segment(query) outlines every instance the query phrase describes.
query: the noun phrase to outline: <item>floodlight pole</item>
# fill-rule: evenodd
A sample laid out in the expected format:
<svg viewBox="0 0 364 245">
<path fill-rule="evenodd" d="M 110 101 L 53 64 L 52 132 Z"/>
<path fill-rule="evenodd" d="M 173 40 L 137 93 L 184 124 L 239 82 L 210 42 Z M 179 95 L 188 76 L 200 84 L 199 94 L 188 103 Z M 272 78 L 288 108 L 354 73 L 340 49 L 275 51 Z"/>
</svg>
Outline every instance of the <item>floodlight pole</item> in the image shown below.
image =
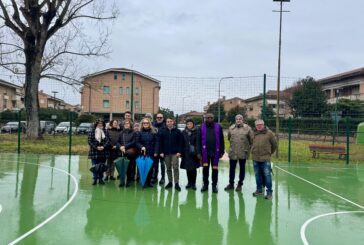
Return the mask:
<svg viewBox="0 0 364 245">
<path fill-rule="evenodd" d="M 278 66 L 277 85 L 277 96 L 276 115 L 276 131 L 277 145 L 276 156 L 278 159 L 279 155 L 279 135 L 280 129 L 279 131 L 280 124 L 279 126 L 280 106 L 280 90 L 281 70 L 281 48 L 282 40 L 281 42 L 282 24 L 282 13 L 285 12 L 289 12 L 287 11 L 283 11 L 283 2 L 288 2 L 291 0 L 272 0 L 275 2 L 280 2 L 280 11 L 279 9 L 280 17 L 279 37 L 279 47 L 278 62 Z M 276 12 L 278 11 L 273 11 Z"/>
<path fill-rule="evenodd" d="M 54 105 L 54 110 L 56 107 L 56 94 L 59 92 L 55 91 L 52 91 L 53 95 Z"/>
</svg>

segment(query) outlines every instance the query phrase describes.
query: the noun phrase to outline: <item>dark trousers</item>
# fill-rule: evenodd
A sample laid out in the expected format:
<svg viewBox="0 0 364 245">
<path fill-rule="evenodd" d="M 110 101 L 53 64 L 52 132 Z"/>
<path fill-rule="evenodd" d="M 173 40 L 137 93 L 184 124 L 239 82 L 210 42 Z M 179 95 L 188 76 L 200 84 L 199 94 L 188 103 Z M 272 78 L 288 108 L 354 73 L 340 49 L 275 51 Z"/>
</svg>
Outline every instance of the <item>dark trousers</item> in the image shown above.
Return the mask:
<svg viewBox="0 0 364 245">
<path fill-rule="evenodd" d="M 136 166 L 136 158 L 134 157 L 130 157 L 129 160 L 129 164 L 127 170 L 127 182 L 130 183 L 130 182 L 135 180 Z"/>
<path fill-rule="evenodd" d="M 245 177 L 245 167 L 246 159 L 240 159 L 238 160 L 230 160 L 230 164 L 229 179 L 229 183 L 232 185 L 234 185 L 235 173 L 236 166 L 238 161 L 239 161 L 239 168 L 240 166 L 239 173 L 239 179 L 238 184 L 241 185 L 242 185 Z"/>
<path fill-rule="evenodd" d="M 214 169 L 213 167 L 213 163 L 214 157 L 208 157 L 208 166 L 203 166 L 203 184 L 205 185 L 209 185 L 209 170 L 211 165 L 212 171 L 212 185 L 215 186 L 217 185 L 218 179 L 218 169 Z"/>
<path fill-rule="evenodd" d="M 194 184 L 196 184 L 197 170 L 195 169 L 191 170 L 187 170 L 186 173 L 187 171 L 188 184 L 196 185 Z"/>
<path fill-rule="evenodd" d="M 166 168 L 164 160 L 165 159 L 159 156 L 157 157 L 156 158 L 156 159 L 153 164 L 153 173 L 152 178 L 156 179 L 157 181 L 158 177 L 159 167 L 159 163 L 160 161 L 161 171 L 161 178 L 164 179 L 165 177 Z"/>
<path fill-rule="evenodd" d="M 103 178 L 104 172 L 99 170 L 100 171 L 93 171 L 93 179 L 96 180 L 103 180 Z M 107 159 L 92 159 L 92 166 L 96 168 L 97 165 L 101 164 L 105 164 L 106 160 Z"/>
</svg>

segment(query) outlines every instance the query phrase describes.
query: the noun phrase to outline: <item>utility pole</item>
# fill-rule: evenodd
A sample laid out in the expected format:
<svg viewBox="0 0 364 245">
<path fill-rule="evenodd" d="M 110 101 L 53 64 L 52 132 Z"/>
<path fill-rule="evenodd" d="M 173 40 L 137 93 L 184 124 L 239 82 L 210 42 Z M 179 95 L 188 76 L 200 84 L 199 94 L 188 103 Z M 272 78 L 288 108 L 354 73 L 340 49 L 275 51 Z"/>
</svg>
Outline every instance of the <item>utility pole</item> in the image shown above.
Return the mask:
<svg viewBox="0 0 364 245">
<path fill-rule="evenodd" d="M 278 63 L 278 67 L 277 86 L 277 96 L 276 115 L 276 129 L 277 147 L 276 156 L 278 159 L 279 155 L 279 135 L 280 129 L 279 131 L 280 123 L 279 125 L 280 109 L 280 89 L 281 69 L 281 47 L 282 41 L 281 43 L 282 23 L 282 13 L 285 12 L 290 12 L 288 11 L 284 11 L 283 8 L 283 2 L 290 2 L 290 0 L 272 0 L 275 2 L 280 2 L 280 10 L 278 11 L 272 11 L 274 12 L 278 12 L 280 13 L 280 17 L 279 36 L 279 44 Z"/>
<path fill-rule="evenodd" d="M 50 92 L 53 93 L 53 97 L 54 103 L 53 102 L 54 108 L 55 110 L 56 108 L 56 94 L 59 92 L 55 91 Z"/>
</svg>

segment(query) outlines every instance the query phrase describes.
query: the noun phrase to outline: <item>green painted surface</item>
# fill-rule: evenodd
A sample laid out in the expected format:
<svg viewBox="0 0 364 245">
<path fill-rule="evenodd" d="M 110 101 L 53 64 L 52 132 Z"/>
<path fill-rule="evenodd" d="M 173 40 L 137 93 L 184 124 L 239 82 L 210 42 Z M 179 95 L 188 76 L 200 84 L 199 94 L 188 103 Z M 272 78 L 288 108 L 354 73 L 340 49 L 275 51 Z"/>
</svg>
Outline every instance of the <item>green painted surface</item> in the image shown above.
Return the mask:
<svg viewBox="0 0 364 245">
<path fill-rule="evenodd" d="M 251 164 L 247 164 L 247 172 L 242 193 L 226 192 L 222 189 L 228 182 L 228 167 L 222 163 L 219 174 L 219 194 L 186 191 L 183 187 L 180 193 L 164 190 L 161 186 L 143 190 L 137 183 L 128 189 L 117 187 L 118 182 L 110 182 L 104 186 L 91 186 L 91 174 L 88 169 L 90 164 L 85 157 L 72 156 L 69 163 L 69 156 L 21 155 L 19 160 L 15 154 L 0 154 L 0 204 L 2 208 L 0 215 L 0 244 L 8 244 L 49 217 L 64 205 L 73 194 L 75 186 L 72 180 L 66 174 L 47 167 L 29 164 L 30 163 L 56 167 L 68 171 L 78 179 L 79 190 L 76 197 L 67 208 L 47 224 L 23 240 L 18 244 L 180 244 L 301 244 L 300 228 L 309 218 L 326 213 L 344 211 L 364 211 L 360 208 L 313 186 L 276 168 L 274 170 L 274 197 L 272 201 L 268 201 L 263 198 L 254 198 L 251 194 L 255 189 L 255 181 Z M 364 207 L 364 167 L 352 165 L 292 165 L 278 165 L 286 170 L 333 192 L 359 205 Z M 346 243 L 361 244 L 364 239 L 364 213 L 350 213 L 324 217 L 309 224 L 305 234 L 310 244 L 342 244 Z M 185 172 L 181 170 L 181 185 L 186 185 Z M 198 174 L 198 189 L 201 189 L 201 169 Z"/>
<path fill-rule="evenodd" d="M 364 145 L 364 122 L 359 124 L 358 125 L 357 130 L 357 134 L 356 143 L 359 144 Z"/>
</svg>

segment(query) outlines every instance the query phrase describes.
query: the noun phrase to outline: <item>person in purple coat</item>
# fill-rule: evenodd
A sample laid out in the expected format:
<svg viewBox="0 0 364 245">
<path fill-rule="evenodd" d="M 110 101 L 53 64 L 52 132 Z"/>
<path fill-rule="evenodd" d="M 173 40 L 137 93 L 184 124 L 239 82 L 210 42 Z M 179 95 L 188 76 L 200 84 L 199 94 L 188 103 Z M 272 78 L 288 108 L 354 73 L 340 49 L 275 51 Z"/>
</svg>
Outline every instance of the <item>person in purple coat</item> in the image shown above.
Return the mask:
<svg viewBox="0 0 364 245">
<path fill-rule="evenodd" d="M 218 190 L 217 188 L 218 176 L 218 166 L 219 160 L 224 154 L 225 149 L 224 142 L 223 130 L 219 123 L 214 122 L 214 116 L 212 113 L 208 113 L 204 116 L 205 122 L 201 126 L 200 130 L 201 140 L 201 152 L 203 171 L 203 186 L 200 192 L 204 192 L 208 190 L 209 180 L 209 170 L 211 165 L 212 171 L 212 191 L 217 194 Z"/>
</svg>

